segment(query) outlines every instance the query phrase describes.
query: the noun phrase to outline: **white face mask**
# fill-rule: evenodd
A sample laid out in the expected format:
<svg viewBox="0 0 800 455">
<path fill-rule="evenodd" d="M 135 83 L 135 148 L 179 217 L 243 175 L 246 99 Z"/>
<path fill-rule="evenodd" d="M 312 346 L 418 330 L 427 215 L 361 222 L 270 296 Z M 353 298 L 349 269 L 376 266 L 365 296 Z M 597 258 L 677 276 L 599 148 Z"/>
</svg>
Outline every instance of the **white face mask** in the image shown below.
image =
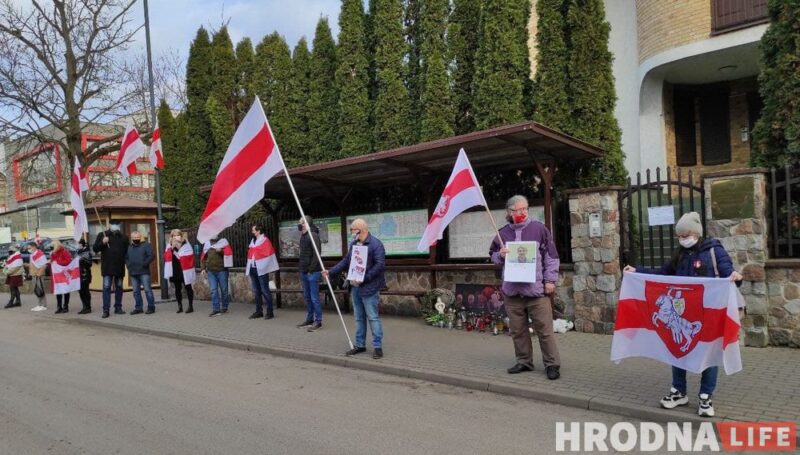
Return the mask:
<svg viewBox="0 0 800 455">
<path fill-rule="evenodd" d="M 682 247 L 686 248 L 690 248 L 694 246 L 698 241 L 698 237 L 690 237 L 683 239 L 679 239 L 679 242 Z"/>
<path fill-rule="evenodd" d="M 356 241 L 358 240 L 360 235 L 360 231 L 358 231 L 351 234 L 352 238 L 352 240 Z"/>
</svg>

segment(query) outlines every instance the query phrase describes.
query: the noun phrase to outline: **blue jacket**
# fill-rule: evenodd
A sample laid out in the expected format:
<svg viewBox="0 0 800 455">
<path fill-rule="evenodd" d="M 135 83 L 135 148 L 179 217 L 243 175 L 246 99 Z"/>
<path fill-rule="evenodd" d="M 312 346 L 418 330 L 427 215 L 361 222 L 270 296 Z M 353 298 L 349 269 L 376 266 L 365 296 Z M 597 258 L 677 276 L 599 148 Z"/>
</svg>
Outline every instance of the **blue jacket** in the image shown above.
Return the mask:
<svg viewBox="0 0 800 455">
<path fill-rule="evenodd" d="M 359 296 L 364 297 L 370 296 L 377 293 L 386 286 L 384 274 L 385 270 L 385 250 L 381 241 L 369 233 L 363 243 L 368 247 L 367 262 L 364 281 L 358 288 Z M 356 241 L 351 241 L 348 247 L 348 252 L 342 260 L 329 270 L 330 274 L 333 275 L 349 270 L 352 248 Z"/>
<path fill-rule="evenodd" d="M 677 264 L 673 267 L 673 260 L 669 260 L 659 269 L 640 269 L 644 273 L 679 276 L 698 277 L 715 277 L 715 273 L 711 253 L 712 248 L 715 253 L 718 273 L 720 278 L 728 278 L 734 271 L 732 260 L 721 244 L 718 239 L 704 239 L 692 248 L 687 248 L 679 247 L 678 258 Z"/>
<path fill-rule="evenodd" d="M 150 265 L 155 258 L 151 245 L 147 242 L 143 242 L 138 245 L 132 243 L 126 252 L 125 260 L 128 270 L 128 274 L 136 276 L 141 275 L 150 274 Z"/>
</svg>

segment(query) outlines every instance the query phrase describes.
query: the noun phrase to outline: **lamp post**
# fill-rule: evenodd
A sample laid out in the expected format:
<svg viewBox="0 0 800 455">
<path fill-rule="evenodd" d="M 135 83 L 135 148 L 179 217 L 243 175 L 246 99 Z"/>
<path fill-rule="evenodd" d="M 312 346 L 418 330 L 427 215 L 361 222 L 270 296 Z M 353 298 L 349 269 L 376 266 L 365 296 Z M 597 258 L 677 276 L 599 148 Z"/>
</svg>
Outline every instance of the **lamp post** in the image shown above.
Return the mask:
<svg viewBox="0 0 800 455">
<path fill-rule="evenodd" d="M 155 170 L 155 185 L 157 208 L 157 235 L 158 243 L 156 246 L 156 252 L 159 264 L 159 281 L 161 292 L 161 299 L 165 300 L 169 299 L 169 287 L 164 277 L 164 246 L 159 244 L 165 240 L 164 231 L 164 222 L 162 208 L 160 181 L 160 170 L 154 166 Z M 152 124 L 155 125 L 156 121 L 156 115 L 154 85 L 151 44 L 149 21 L 149 13 L 148 0 L 143 0 L 144 8 L 146 43 L 147 59 L 149 82 L 151 116 Z"/>
</svg>

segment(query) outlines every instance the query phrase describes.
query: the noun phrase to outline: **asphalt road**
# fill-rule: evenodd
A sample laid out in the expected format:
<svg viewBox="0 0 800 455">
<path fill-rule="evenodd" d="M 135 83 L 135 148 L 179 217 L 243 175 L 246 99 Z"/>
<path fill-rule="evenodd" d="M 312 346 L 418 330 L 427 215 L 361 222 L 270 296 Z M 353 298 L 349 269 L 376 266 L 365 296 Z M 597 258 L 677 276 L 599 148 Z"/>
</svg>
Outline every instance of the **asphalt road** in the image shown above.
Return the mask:
<svg viewBox="0 0 800 455">
<path fill-rule="evenodd" d="M 621 417 L 373 373 L 82 325 L 0 309 L 0 455 L 43 454 L 457 454 L 517 453 L 544 454 L 555 452 L 555 421 L 590 421 L 614 423 Z"/>
</svg>

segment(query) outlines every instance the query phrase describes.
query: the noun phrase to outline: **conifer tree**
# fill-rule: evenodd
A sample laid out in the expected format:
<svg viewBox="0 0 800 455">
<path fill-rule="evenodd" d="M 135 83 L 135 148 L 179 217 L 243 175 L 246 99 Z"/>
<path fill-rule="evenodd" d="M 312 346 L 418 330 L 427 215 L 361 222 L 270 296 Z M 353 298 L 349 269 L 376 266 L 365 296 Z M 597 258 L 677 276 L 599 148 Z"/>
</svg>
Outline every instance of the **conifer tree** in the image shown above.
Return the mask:
<svg viewBox="0 0 800 455">
<path fill-rule="evenodd" d="M 567 82 L 569 53 L 567 47 L 565 32 L 565 21 L 566 5 L 565 0 L 538 0 L 536 4 L 537 18 L 537 31 L 536 40 L 537 52 L 536 59 L 537 63 L 532 98 L 534 112 L 533 119 L 546 126 L 564 132 L 570 124 L 570 110 L 567 92 Z"/>
<path fill-rule="evenodd" d="M 310 92 L 308 102 L 309 134 L 314 138 L 312 149 L 309 157 L 312 162 L 326 161 L 337 157 L 339 153 L 337 126 L 338 92 L 336 85 L 337 53 L 327 18 L 321 18 L 316 27 L 310 67 Z"/>
<path fill-rule="evenodd" d="M 518 122 L 524 119 L 525 113 L 523 102 L 523 94 L 529 79 L 529 72 L 527 40 L 527 24 L 530 7 L 530 0 L 485 0 L 483 7 L 480 27 L 479 46 L 475 61 L 475 72 L 473 86 L 473 104 L 477 129 L 484 129 L 506 124 Z"/>
<path fill-rule="evenodd" d="M 401 0 L 376 0 L 374 17 L 375 57 L 377 91 L 374 108 L 373 148 L 377 151 L 398 147 L 411 142 L 411 130 L 409 122 L 409 97 L 403 79 L 405 69 L 403 64 L 405 47 L 403 36 L 403 9 Z"/>
<path fill-rule="evenodd" d="M 255 75 L 255 57 L 252 43 L 249 38 L 244 38 L 236 45 L 236 65 L 237 73 L 236 84 L 241 92 L 238 98 L 238 111 L 237 118 L 242 119 L 252 104 L 254 97 L 254 92 L 253 82 Z"/>
<path fill-rule="evenodd" d="M 455 114 L 452 102 L 451 89 L 445 57 L 447 51 L 445 40 L 449 5 L 447 0 L 427 0 L 422 6 L 420 18 L 420 30 L 424 40 L 421 45 L 422 69 L 421 73 L 423 86 L 422 90 L 420 110 L 420 131 L 418 139 L 424 141 L 436 139 L 453 135 L 454 130 Z"/>
<path fill-rule="evenodd" d="M 336 80 L 339 91 L 338 131 L 340 139 L 342 157 L 361 155 L 370 151 L 369 113 L 370 107 L 368 88 L 368 63 L 365 48 L 364 13 L 362 0 L 343 0 L 339 21 L 340 32 L 338 42 L 338 65 L 336 73 Z"/>
<path fill-rule="evenodd" d="M 422 50 L 424 39 L 424 33 L 422 22 L 422 10 L 427 0 L 404 0 L 404 29 L 407 59 L 405 81 L 409 96 L 409 119 L 412 135 L 409 142 L 414 143 L 419 141 L 421 129 L 422 103 L 422 96 L 425 84 L 423 75 Z"/>
<path fill-rule="evenodd" d="M 274 135 L 280 145 L 286 137 L 288 130 L 292 122 L 290 118 L 292 116 L 289 85 L 292 74 L 292 63 L 289 48 L 283 37 L 276 32 L 267 36 L 256 46 L 255 61 L 254 65 L 255 69 L 253 84 L 255 92 L 259 97 L 271 126 Z"/>
<path fill-rule="evenodd" d="M 313 141 L 309 133 L 308 116 L 308 102 L 310 91 L 310 68 L 311 56 L 306 39 L 302 37 L 294 49 L 292 59 L 292 75 L 290 79 L 289 89 L 290 119 L 292 123 L 287 125 L 287 134 L 280 145 L 286 164 L 291 167 L 309 164 L 311 150 L 313 145 Z"/>
<path fill-rule="evenodd" d="M 238 124 L 237 111 L 237 105 L 239 94 L 239 89 L 237 81 L 238 75 L 238 70 L 235 51 L 226 26 L 224 26 L 214 34 L 212 41 L 212 82 L 211 93 L 217 100 L 229 113 L 229 122 L 233 125 Z M 220 148 L 227 147 L 228 143 L 222 144 L 216 143 L 218 155 Z"/>
<path fill-rule="evenodd" d="M 479 42 L 479 28 L 481 13 L 481 0 L 454 0 L 452 13 L 449 18 L 448 31 L 449 59 L 452 63 L 453 95 L 453 102 L 456 111 L 455 128 L 455 134 L 464 134 L 475 130 L 474 114 L 472 107 L 472 87 L 474 72 L 474 64 Z"/>
<path fill-rule="evenodd" d="M 764 105 L 753 132 L 753 142 L 752 163 L 756 166 L 780 166 L 797 163 L 800 158 L 800 0 L 769 0 L 768 5 L 770 24 L 760 43 L 761 61 L 761 72 L 759 76 L 759 89 Z"/>
</svg>

